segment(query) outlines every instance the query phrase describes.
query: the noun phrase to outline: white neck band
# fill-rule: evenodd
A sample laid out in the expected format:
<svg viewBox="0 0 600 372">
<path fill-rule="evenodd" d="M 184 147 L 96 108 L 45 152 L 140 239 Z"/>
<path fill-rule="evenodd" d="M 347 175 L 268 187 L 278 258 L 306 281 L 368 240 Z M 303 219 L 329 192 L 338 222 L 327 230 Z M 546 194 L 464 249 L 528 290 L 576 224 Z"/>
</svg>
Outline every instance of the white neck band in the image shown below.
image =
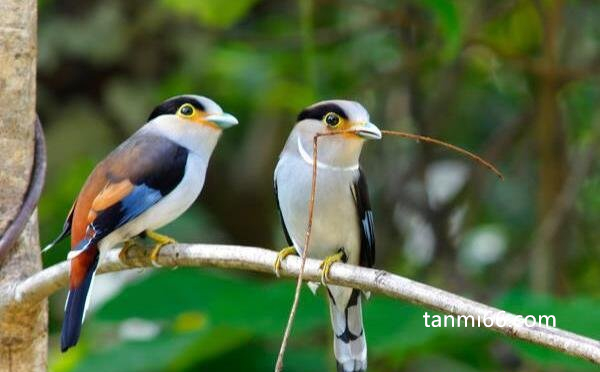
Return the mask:
<svg viewBox="0 0 600 372">
<path fill-rule="evenodd" d="M 341 171 L 355 171 L 359 169 L 359 165 L 358 163 L 354 165 L 343 167 L 335 166 L 324 163 L 317 160 L 317 167 L 320 169 L 334 170 Z M 300 137 L 298 135 L 297 142 L 298 150 L 303 160 L 308 164 L 312 166 L 313 164 L 313 157 L 307 153 L 302 144 Z"/>
</svg>

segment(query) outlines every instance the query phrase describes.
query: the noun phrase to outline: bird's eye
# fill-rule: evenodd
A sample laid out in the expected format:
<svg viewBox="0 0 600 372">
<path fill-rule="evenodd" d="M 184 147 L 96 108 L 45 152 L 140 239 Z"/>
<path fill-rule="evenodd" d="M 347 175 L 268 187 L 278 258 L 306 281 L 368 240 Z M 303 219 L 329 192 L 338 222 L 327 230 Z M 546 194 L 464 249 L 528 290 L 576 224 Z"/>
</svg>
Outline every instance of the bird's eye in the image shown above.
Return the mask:
<svg viewBox="0 0 600 372">
<path fill-rule="evenodd" d="M 327 113 L 324 118 L 324 121 L 328 126 L 333 127 L 337 126 L 340 122 L 341 121 L 339 115 L 335 113 L 331 112 L 329 113 Z"/>
<path fill-rule="evenodd" d="M 180 115 L 188 117 L 193 115 L 195 111 L 195 110 L 193 106 L 187 103 L 186 103 L 179 108 L 179 113 Z"/>
</svg>

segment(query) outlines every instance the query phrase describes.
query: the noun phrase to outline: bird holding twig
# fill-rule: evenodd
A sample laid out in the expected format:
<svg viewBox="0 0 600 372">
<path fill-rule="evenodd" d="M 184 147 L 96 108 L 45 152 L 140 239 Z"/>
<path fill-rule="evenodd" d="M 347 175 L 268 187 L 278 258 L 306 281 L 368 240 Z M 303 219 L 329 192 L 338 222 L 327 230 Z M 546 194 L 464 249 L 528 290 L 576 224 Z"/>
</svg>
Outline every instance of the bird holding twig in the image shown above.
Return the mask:
<svg viewBox="0 0 600 372">
<path fill-rule="evenodd" d="M 365 139 L 381 139 L 380 129 L 370 122 L 368 113 L 363 106 L 356 102 L 343 100 L 332 100 L 316 103 L 301 112 L 280 156 L 274 175 L 274 190 L 286 238 L 290 246 L 280 252 L 274 268 L 277 274 L 284 258 L 295 252 L 301 255 L 306 248 L 308 257 L 322 259 L 322 282 L 327 290 L 334 336 L 334 350 L 338 371 L 347 372 L 365 371 L 367 364 L 367 349 L 361 309 L 361 294 L 359 290 L 327 284 L 330 267 L 336 262 L 341 262 L 368 267 L 373 265 L 375 257 L 375 243 L 372 213 L 369 200 L 365 175 L 359 165 L 359 159 Z M 316 164 L 313 156 L 313 145 L 320 135 Z M 311 289 L 316 290 L 317 284 L 312 283 Z M 317 173 L 313 186 L 313 171 Z M 314 188 L 314 199 L 310 200 Z"/>
<path fill-rule="evenodd" d="M 127 249 L 136 244 L 134 238 L 141 234 L 156 242 L 151 252 L 151 260 L 155 263 L 161 248 L 175 240 L 152 231 L 171 222 L 189 208 L 202 190 L 209 159 L 223 130 L 237 124 L 237 119 L 231 115 L 223 112 L 220 106 L 206 97 L 191 95 L 183 95 L 166 100 L 153 110 L 145 125 L 118 147 L 96 166 L 82 188 L 68 216 L 61 234 L 46 250 L 71 234 L 71 250 L 68 256 L 70 263 L 70 282 L 61 337 L 61 351 L 65 351 L 77 343 L 87 306 L 91 284 L 99 261 L 103 254 L 119 243 L 125 242 L 120 258 L 125 258 Z"/>
</svg>

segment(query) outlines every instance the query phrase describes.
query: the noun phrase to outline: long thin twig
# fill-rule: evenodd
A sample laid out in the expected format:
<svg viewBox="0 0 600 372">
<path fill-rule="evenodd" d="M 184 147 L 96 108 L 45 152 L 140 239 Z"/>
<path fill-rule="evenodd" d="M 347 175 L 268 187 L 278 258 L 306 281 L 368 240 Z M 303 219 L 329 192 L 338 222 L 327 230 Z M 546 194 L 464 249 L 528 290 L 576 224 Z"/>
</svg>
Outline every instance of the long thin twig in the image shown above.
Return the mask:
<svg viewBox="0 0 600 372">
<path fill-rule="evenodd" d="M 481 164 L 488 169 L 497 175 L 500 179 L 504 179 L 502 174 L 494 165 L 475 154 L 469 151 L 452 144 L 426 136 L 403 132 L 397 131 L 385 130 L 381 130 L 382 133 L 385 134 L 407 138 L 415 140 L 419 142 L 427 142 L 435 144 L 451 149 L 460 153 Z"/>
<path fill-rule="evenodd" d="M 412 303 L 432 310 L 463 317 L 471 316 L 477 319 L 489 319 L 486 327 L 510 337 L 527 341 L 571 355 L 600 365 L 600 342 L 589 338 L 556 328 L 538 324 L 529 327 L 523 318 L 440 289 L 380 270 L 361 267 L 341 263 L 337 263 L 330 268 L 329 279 L 330 284 L 356 288 Z M 277 256 L 276 252 L 262 248 L 238 246 L 193 244 L 176 244 L 165 246 L 161 251 L 157 260 L 160 265 L 166 267 L 204 267 L 208 266 L 229 269 L 239 269 L 273 274 L 273 264 Z M 0 292 L 0 319 L 9 306 L 21 306 L 27 303 L 41 301 L 68 283 L 69 268 L 67 262 L 62 262 L 46 269 Z M 99 267 L 98 273 L 112 272 L 142 267 L 153 267 L 147 249 L 135 247 L 127 252 L 125 262 L 119 260 L 119 250 L 109 251 Z M 280 273 L 283 277 L 297 277 L 301 271 L 302 258 L 290 256 L 282 262 Z M 305 263 L 303 274 L 304 279 L 310 281 L 319 281 L 321 277 L 320 261 L 308 258 Z"/>
<path fill-rule="evenodd" d="M 307 225 L 305 243 L 301 258 L 301 265 L 295 289 L 294 298 L 280 347 L 275 367 L 275 372 L 280 372 L 283 368 L 283 360 L 289 337 L 298 307 L 301 287 L 303 279 L 304 268 L 309 250 L 309 246 L 312 229 L 316 189 L 317 172 L 318 138 L 322 136 L 339 134 L 336 132 L 331 132 L 329 133 L 322 133 L 316 134 L 313 138 L 313 158 L 312 171 L 311 190 L 308 208 L 308 221 Z"/>
</svg>

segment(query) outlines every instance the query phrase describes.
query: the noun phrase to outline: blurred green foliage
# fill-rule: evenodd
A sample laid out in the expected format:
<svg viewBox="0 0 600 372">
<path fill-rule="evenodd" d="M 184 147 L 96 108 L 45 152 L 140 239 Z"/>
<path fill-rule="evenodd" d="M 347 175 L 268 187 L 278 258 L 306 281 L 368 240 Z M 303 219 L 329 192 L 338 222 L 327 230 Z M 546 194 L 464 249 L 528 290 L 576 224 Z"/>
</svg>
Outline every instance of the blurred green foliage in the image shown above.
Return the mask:
<svg viewBox="0 0 600 372">
<path fill-rule="evenodd" d="M 497 163 L 507 178 L 502 183 L 457 156 L 439 149 L 394 139 L 367 144 L 363 158 L 375 214 L 378 244 L 376 266 L 524 315 L 556 315 L 557 326 L 600 339 L 600 323 L 595 315 L 600 304 L 600 165 L 597 160 L 600 137 L 600 26 L 600 3 L 595 1 L 459 0 L 396 1 L 392 0 L 193 0 L 121 1 L 113 0 L 40 0 L 38 108 L 45 126 L 49 152 L 48 180 L 40 206 L 41 242 L 48 242 L 58 233 L 74 198 L 94 164 L 139 127 L 156 104 L 171 95 L 193 93 L 210 96 L 239 118 L 242 124 L 224 135 L 212 159 L 204 192 L 192 210 L 163 230 L 181 241 L 237 243 L 280 249 L 284 244 L 272 194 L 272 171 L 298 110 L 318 100 L 339 97 L 362 101 L 379 127 L 427 134 L 469 148 Z M 51 298 L 51 371 L 82 371 L 263 371 L 272 369 L 293 295 L 293 283 L 252 274 L 198 269 L 105 275 L 97 279 L 93 308 L 78 346 L 65 355 L 57 351 L 64 295 Z M 420 307 L 376 296 L 364 305 L 370 371 L 586 371 L 595 368 L 590 364 L 480 329 L 426 328 Z M 324 299 L 304 290 L 286 361 L 286 371 L 333 371 L 329 318 Z M 65 259 L 67 243 L 43 256 L 46 266 Z M 558 218 L 558 228 L 548 237 L 539 228 L 547 217 Z M 564 208 L 557 208 L 562 191 L 573 196 Z M 538 270 L 545 261 L 552 263 L 549 271 Z M 542 247 L 541 255 L 531 253 L 536 244 Z M 581 177 L 572 179 L 582 164 Z"/>
</svg>

